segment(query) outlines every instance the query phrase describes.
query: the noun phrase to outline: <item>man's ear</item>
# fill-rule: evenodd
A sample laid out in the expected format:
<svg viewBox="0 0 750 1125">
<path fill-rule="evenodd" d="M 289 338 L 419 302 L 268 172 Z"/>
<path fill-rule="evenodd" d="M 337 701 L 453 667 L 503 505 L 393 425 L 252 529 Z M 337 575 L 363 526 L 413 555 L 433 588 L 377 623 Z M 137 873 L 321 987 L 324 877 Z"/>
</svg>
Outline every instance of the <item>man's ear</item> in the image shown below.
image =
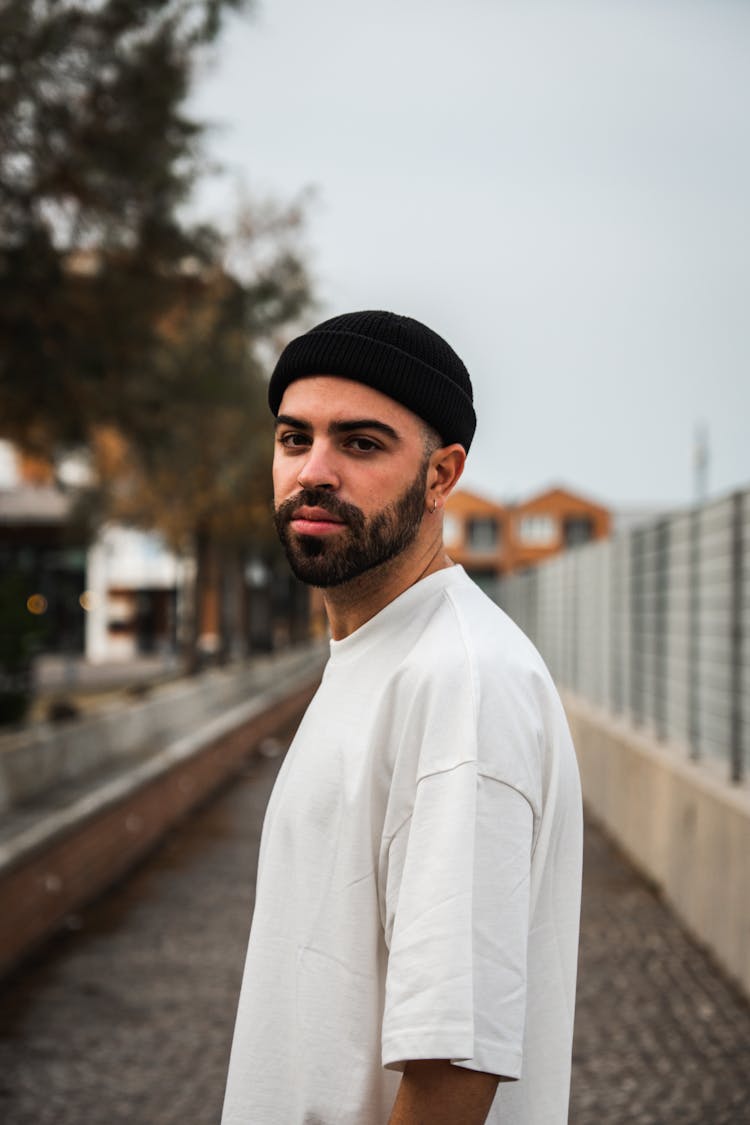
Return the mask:
<svg viewBox="0 0 750 1125">
<path fill-rule="evenodd" d="M 434 451 L 430 458 L 430 464 L 428 472 L 428 491 L 429 505 L 435 502 L 436 507 L 442 507 L 447 498 L 458 482 L 462 474 L 466 459 L 466 452 L 463 446 L 457 442 L 448 446 L 442 447 Z"/>
</svg>

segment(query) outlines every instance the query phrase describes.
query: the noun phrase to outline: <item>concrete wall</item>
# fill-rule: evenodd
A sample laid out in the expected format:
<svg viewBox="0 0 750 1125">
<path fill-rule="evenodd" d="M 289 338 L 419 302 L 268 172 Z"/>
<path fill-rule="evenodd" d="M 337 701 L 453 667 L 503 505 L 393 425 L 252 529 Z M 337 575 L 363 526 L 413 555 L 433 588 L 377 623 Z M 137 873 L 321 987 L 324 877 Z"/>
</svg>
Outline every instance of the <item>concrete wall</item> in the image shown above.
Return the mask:
<svg viewBox="0 0 750 1125">
<path fill-rule="evenodd" d="M 133 701 L 125 705 L 119 700 L 97 714 L 58 724 L 35 724 L 0 736 L 0 813 L 20 806 L 39 797 L 58 784 L 79 779 L 112 765 L 137 760 L 143 755 L 190 733 L 198 726 L 251 698 L 260 688 L 309 671 L 314 676 L 321 664 L 324 647 L 312 645 L 307 648 L 268 657 L 259 657 L 251 662 L 212 671 L 155 688 L 152 695 L 140 702 Z"/>
<path fill-rule="evenodd" d="M 564 700 L 578 756 L 586 806 L 639 869 L 657 887 L 695 938 L 710 950 L 718 962 L 750 998 L 750 784 L 729 785 L 720 766 L 705 761 L 699 765 L 686 758 L 683 748 L 661 743 L 568 692 Z"/>
<path fill-rule="evenodd" d="M 46 810 L 39 808 L 30 824 L 20 823 L 18 831 L 0 841 L 0 976 L 8 972 L 42 941 L 65 923 L 67 917 L 116 881 L 157 843 L 167 830 L 237 772 L 262 739 L 300 717 L 315 690 L 320 674 L 320 661 L 308 657 L 301 665 L 293 657 L 277 664 L 275 680 L 249 699 L 201 721 L 193 721 L 193 730 L 171 742 L 164 737 L 153 754 L 99 784 L 92 784 L 64 806 Z M 127 715 L 120 714 L 121 724 L 127 725 Z"/>
</svg>

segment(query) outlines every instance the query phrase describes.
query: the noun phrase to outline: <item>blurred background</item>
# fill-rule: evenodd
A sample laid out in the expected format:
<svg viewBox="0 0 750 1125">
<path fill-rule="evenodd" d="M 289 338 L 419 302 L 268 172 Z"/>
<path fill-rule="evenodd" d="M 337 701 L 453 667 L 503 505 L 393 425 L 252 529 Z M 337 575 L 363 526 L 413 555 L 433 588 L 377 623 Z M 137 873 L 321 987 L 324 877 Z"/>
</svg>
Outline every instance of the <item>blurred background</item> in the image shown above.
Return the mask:
<svg viewBox="0 0 750 1125">
<path fill-rule="evenodd" d="M 719 967 L 736 1023 L 720 1081 L 727 1090 L 741 1043 L 750 1045 L 750 893 L 746 866 L 750 845 L 750 377 L 750 9 L 744 0 L 384 0 L 376 6 L 341 0 L 0 0 L 0 810 L 0 897 L 27 904 L 0 934 L 0 971 L 8 970 L 103 889 L 240 762 L 220 739 L 244 730 L 246 752 L 261 736 L 240 707 L 252 696 L 271 713 L 318 674 L 325 626 L 319 601 L 290 577 L 269 522 L 271 437 L 265 383 L 283 343 L 327 314 L 382 307 L 419 318 L 448 338 L 472 374 L 479 425 L 461 488 L 446 513 L 446 540 L 455 558 L 535 639 L 564 694 L 581 761 L 587 809 Z M 146 782 L 134 769 L 204 726 L 195 751 L 218 746 L 222 764 L 180 781 L 182 798 L 146 831 L 147 814 L 127 804 Z M 112 812 L 117 778 L 129 851 L 111 829 L 112 861 L 95 874 L 62 867 L 57 850 L 85 821 L 76 801 Z M 574 1121 L 693 1121 L 685 1106 L 658 1117 L 606 1100 L 584 1063 Z M 716 1090 L 691 1093 L 696 1122 L 741 1121 L 750 1101 L 746 1082 L 717 1110 Z M 219 736 L 211 723 L 234 714 Z"/>
</svg>

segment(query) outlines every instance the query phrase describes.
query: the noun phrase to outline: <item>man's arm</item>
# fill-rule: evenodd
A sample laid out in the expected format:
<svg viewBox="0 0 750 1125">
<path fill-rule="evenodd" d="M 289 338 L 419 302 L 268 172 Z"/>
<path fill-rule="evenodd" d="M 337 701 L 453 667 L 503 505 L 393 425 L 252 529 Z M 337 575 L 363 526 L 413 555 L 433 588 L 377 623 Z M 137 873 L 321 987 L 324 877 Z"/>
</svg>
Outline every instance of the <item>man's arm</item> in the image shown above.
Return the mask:
<svg viewBox="0 0 750 1125">
<path fill-rule="evenodd" d="M 421 1060 L 407 1062 L 388 1125 L 484 1125 L 500 1080 L 498 1076 L 453 1065 L 447 1060 Z"/>
</svg>

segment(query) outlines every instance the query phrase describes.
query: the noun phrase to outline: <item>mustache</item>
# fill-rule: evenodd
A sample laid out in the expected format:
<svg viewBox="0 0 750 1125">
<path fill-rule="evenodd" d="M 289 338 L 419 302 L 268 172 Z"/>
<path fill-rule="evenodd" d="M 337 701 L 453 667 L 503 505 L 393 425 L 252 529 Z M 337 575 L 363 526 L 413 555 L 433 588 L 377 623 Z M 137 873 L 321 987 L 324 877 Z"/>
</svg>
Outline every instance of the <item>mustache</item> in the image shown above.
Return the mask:
<svg viewBox="0 0 750 1125">
<path fill-rule="evenodd" d="M 324 509 L 331 515 L 345 523 L 357 528 L 364 525 L 364 516 L 360 509 L 339 499 L 327 491 L 319 489 L 304 489 L 282 502 L 275 510 L 275 520 L 278 525 L 286 525 L 293 519 L 297 511 L 302 507 L 315 507 Z"/>
</svg>

